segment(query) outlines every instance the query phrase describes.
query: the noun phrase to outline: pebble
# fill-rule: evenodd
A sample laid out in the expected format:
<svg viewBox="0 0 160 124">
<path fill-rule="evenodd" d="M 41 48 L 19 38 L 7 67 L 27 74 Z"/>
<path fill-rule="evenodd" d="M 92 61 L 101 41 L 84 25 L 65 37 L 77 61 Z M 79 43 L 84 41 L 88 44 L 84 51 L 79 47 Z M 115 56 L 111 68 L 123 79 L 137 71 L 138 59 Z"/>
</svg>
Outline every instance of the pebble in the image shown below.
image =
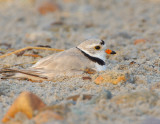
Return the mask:
<svg viewBox="0 0 160 124">
<path fill-rule="evenodd" d="M 14 118 L 15 115 L 19 112 L 21 112 L 25 114 L 29 119 L 33 117 L 36 110 L 39 110 L 46 106 L 44 102 L 37 96 L 34 94 L 30 92 L 22 92 L 13 103 L 6 114 L 5 115 L 2 120 L 2 122 L 7 122 L 11 119 L 9 118 Z"/>
</svg>

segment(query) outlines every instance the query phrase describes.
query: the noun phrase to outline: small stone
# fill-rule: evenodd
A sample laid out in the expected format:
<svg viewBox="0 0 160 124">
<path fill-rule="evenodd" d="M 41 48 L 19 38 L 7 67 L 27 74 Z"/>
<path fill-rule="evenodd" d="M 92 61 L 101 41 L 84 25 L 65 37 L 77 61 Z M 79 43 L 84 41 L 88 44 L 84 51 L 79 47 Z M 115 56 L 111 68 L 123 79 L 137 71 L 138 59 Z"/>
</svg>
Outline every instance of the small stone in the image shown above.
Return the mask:
<svg viewBox="0 0 160 124">
<path fill-rule="evenodd" d="M 128 64 L 131 65 L 132 65 L 136 63 L 135 61 L 132 61 Z"/>
<path fill-rule="evenodd" d="M 136 45 L 142 43 L 146 43 L 146 40 L 144 39 L 138 39 L 134 41 L 134 45 Z"/>
<path fill-rule="evenodd" d="M 95 80 L 96 85 L 97 84 L 101 84 L 104 80 L 105 79 L 101 76 L 98 76 Z"/>
<path fill-rule="evenodd" d="M 8 111 L 5 115 L 2 120 L 2 122 L 6 122 L 8 121 L 12 118 L 14 118 L 17 113 L 20 112 L 24 113 L 29 119 L 33 117 L 35 110 L 39 110 L 46 106 L 42 100 L 37 96 L 34 94 L 30 92 L 22 92 L 14 102 L 11 106 Z"/>
<path fill-rule="evenodd" d="M 115 85 L 121 82 L 124 83 L 127 79 L 126 78 L 126 74 L 124 73 L 120 73 L 112 71 L 113 72 L 110 71 L 108 72 L 107 72 L 103 74 L 102 74 L 95 79 L 95 83 L 97 84 L 108 83 L 116 84 Z"/>
<path fill-rule="evenodd" d="M 87 68 L 84 70 L 85 73 L 90 74 L 95 74 L 97 72 L 93 69 Z"/>
<path fill-rule="evenodd" d="M 87 77 L 82 77 L 83 80 L 91 80 L 91 77 L 87 76 L 89 77 L 85 76 Z"/>
<path fill-rule="evenodd" d="M 52 2 L 46 1 L 47 2 L 42 2 L 40 6 L 38 8 L 39 13 L 43 15 L 46 15 L 48 13 L 54 12 L 58 10 L 59 9 L 58 5 Z"/>
</svg>

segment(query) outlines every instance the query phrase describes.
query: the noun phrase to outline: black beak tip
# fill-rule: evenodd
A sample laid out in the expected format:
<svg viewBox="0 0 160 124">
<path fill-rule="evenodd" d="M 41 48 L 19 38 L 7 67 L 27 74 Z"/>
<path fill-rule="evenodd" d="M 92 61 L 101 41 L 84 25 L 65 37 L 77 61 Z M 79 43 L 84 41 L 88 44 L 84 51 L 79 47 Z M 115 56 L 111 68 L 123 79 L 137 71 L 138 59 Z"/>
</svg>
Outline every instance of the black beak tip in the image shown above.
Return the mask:
<svg viewBox="0 0 160 124">
<path fill-rule="evenodd" d="M 112 51 L 111 54 L 116 54 L 116 52 L 114 51 Z"/>
</svg>

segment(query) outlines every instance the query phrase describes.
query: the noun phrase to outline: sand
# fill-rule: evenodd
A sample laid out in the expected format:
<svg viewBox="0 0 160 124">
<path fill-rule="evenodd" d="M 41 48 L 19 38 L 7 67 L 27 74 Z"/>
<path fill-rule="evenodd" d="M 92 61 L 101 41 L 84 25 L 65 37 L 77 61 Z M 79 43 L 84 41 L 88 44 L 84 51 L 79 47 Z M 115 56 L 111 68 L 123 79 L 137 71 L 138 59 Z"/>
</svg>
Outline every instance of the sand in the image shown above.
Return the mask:
<svg viewBox="0 0 160 124">
<path fill-rule="evenodd" d="M 35 83 L 28 81 L 22 81 L 14 79 L 0 80 L 0 120 L 2 118 L 18 95 L 23 91 L 29 91 L 34 93 L 37 95 L 48 105 L 73 103 L 73 105 L 69 106 L 70 110 L 66 115 L 68 117 L 62 121 L 55 121 L 59 124 L 64 123 L 91 123 L 124 124 L 142 124 L 148 122 L 153 119 L 158 123 L 160 116 L 160 93 L 160 36 L 160 0 L 105 0 L 86 0 L 79 1 L 71 0 L 54 1 L 58 4 L 58 10 L 44 15 L 39 13 L 38 8 L 42 3 L 42 1 L 26 0 L 14 0 L 5 2 L 2 0 L 0 2 L 0 43 L 7 43 L 14 49 L 18 49 L 29 46 L 48 45 L 53 48 L 66 49 L 74 47 L 86 39 L 91 38 L 97 38 L 105 40 L 109 48 L 117 52 L 115 56 L 107 55 L 107 71 L 114 71 L 128 74 L 130 79 L 125 82 L 114 85 L 107 82 L 99 85 L 95 85 L 94 80 L 84 80 L 81 78 L 76 78 L 54 82 L 46 81 L 42 83 Z M 0 60 L 0 68 L 6 67 L 19 68 L 26 68 L 32 65 L 32 62 L 41 59 L 24 56 L 11 55 Z M 89 100 L 85 100 L 80 99 L 76 102 L 65 100 L 69 96 L 75 95 L 78 94 L 89 94 L 97 96 L 93 99 Z M 43 57 L 53 53 L 55 53 L 50 51 L 33 50 Z M 7 52 L 6 50 L 8 46 L 1 44 L 0 49 L 1 55 Z M 141 43 L 134 43 L 138 39 L 143 39 Z M 32 123 L 32 120 L 24 120 L 28 123 Z M 31 53 L 34 51 L 28 51 L 25 53 Z M 105 97 L 109 93 L 111 97 Z M 49 124 L 53 123 L 53 121 L 46 123 Z"/>
</svg>

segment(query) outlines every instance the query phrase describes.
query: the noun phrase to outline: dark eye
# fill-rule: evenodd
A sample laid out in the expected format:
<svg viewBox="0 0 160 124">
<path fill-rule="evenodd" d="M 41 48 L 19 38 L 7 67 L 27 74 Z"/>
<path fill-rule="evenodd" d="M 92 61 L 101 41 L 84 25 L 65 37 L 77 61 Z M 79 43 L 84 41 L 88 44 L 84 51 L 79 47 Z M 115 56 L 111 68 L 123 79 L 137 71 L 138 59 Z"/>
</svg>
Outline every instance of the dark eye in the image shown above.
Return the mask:
<svg viewBox="0 0 160 124">
<path fill-rule="evenodd" d="M 100 43 L 102 45 L 104 45 L 105 43 L 102 39 Z"/>
<path fill-rule="evenodd" d="M 99 46 L 95 46 L 96 51 L 97 50 L 100 50 L 101 47 Z"/>
</svg>

